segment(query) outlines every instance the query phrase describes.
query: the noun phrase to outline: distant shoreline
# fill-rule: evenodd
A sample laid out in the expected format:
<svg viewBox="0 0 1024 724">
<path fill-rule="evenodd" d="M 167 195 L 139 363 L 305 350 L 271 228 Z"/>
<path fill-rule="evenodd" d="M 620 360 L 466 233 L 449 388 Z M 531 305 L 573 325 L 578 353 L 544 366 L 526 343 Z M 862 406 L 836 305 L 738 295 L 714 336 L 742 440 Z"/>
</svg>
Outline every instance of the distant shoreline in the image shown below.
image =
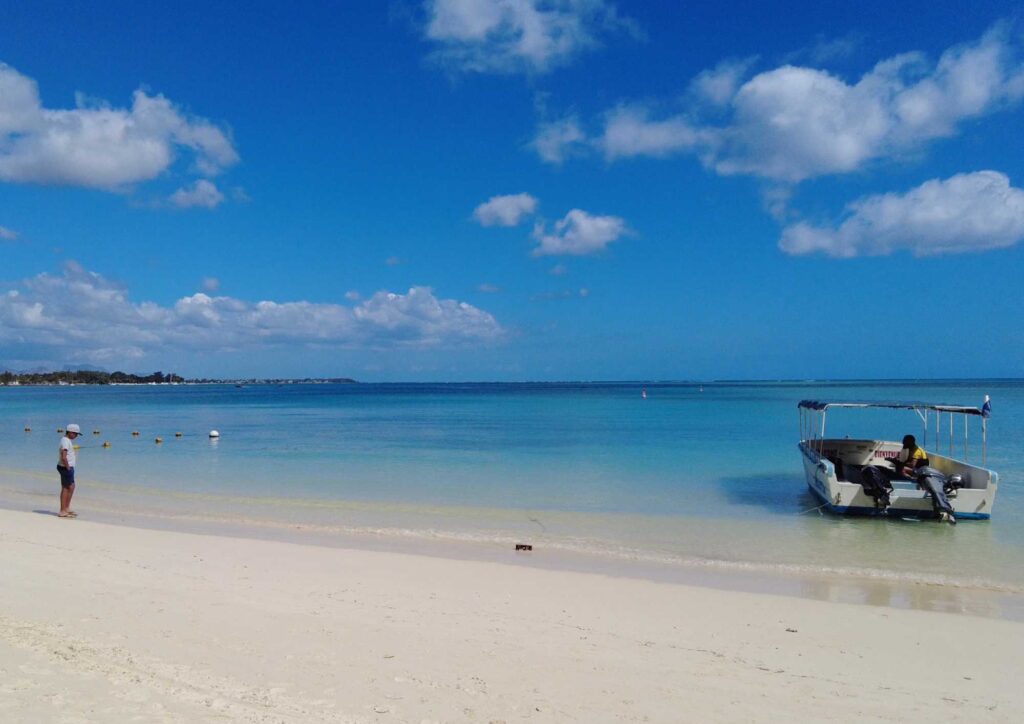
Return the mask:
<svg viewBox="0 0 1024 724">
<path fill-rule="evenodd" d="M 0 379 L 0 386 L 21 387 L 119 386 L 185 386 L 208 385 L 234 385 L 239 387 L 261 385 L 329 384 L 360 384 L 356 380 L 349 378 L 324 378 L 212 379 L 187 379 L 177 378 L 173 380 L 160 381 L 144 379 L 111 379 L 107 378 L 79 379 L 38 379 L 35 375 L 15 376 L 11 379 Z M 72 373 L 52 373 L 64 375 Z"/>
</svg>

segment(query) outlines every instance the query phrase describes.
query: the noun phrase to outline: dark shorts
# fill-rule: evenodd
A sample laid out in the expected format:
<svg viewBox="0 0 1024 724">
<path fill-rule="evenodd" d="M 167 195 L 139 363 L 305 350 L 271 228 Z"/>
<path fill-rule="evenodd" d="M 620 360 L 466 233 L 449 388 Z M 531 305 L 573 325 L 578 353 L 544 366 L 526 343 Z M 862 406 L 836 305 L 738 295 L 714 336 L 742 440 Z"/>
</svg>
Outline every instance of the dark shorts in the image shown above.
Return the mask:
<svg viewBox="0 0 1024 724">
<path fill-rule="evenodd" d="M 64 489 L 73 486 L 75 483 L 75 472 L 74 468 L 65 468 L 58 465 L 57 469 L 60 475 L 61 485 Z"/>
</svg>

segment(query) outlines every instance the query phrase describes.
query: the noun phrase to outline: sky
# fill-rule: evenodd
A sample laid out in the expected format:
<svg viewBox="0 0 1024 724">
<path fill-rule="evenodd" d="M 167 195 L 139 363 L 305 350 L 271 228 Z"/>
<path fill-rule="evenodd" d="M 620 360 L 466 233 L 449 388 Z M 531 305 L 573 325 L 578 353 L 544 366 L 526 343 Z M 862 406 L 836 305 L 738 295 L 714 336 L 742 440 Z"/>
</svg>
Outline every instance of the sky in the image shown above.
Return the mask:
<svg viewBox="0 0 1024 724">
<path fill-rule="evenodd" d="M 39 2 L 0 4 L 0 370 L 59 369 L 67 366 L 203 377 L 349 377 L 366 381 L 822 379 L 1024 376 L 1024 21 L 1016 2 L 611 2 L 604 0 L 440 0 L 357 3 Z"/>
</svg>

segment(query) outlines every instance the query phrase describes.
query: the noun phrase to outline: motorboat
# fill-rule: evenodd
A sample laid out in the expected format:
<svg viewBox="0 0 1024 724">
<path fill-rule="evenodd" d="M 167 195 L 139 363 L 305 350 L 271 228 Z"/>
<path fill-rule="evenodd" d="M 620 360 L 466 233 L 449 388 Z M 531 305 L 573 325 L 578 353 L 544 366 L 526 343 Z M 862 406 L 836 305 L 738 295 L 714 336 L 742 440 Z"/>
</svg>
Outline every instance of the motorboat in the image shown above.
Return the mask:
<svg viewBox="0 0 1024 724">
<path fill-rule="evenodd" d="M 803 400 L 798 403 L 800 427 L 800 448 L 808 487 L 821 503 L 819 507 L 836 514 L 945 519 L 953 524 L 958 519 L 987 519 L 991 517 L 998 484 L 998 474 L 987 468 L 987 422 L 992 410 L 987 396 L 982 407 L 914 402 L 884 402 Z M 901 441 L 826 437 L 826 417 L 830 411 L 838 409 L 869 409 L 912 410 L 923 424 L 924 431 L 921 446 L 927 456 L 927 465 L 905 475 L 898 472 L 897 461 L 903 448 Z M 980 466 L 969 463 L 969 429 L 972 420 L 981 420 Z M 934 424 L 929 442 L 929 423 Z"/>
</svg>

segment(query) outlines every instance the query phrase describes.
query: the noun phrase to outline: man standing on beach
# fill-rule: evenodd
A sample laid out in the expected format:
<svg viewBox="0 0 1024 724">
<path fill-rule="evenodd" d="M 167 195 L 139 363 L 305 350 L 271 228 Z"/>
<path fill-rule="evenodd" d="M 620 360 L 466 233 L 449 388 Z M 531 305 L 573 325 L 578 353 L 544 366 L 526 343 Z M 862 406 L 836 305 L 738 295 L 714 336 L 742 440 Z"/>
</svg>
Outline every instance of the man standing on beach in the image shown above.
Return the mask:
<svg viewBox="0 0 1024 724">
<path fill-rule="evenodd" d="M 57 469 L 60 475 L 61 486 L 60 499 L 60 509 L 58 516 L 64 518 L 74 517 L 78 515 L 69 508 L 75 489 L 75 474 L 76 454 L 73 443 L 81 433 L 78 424 L 68 424 L 64 438 L 62 437 L 59 445 Z"/>
</svg>

